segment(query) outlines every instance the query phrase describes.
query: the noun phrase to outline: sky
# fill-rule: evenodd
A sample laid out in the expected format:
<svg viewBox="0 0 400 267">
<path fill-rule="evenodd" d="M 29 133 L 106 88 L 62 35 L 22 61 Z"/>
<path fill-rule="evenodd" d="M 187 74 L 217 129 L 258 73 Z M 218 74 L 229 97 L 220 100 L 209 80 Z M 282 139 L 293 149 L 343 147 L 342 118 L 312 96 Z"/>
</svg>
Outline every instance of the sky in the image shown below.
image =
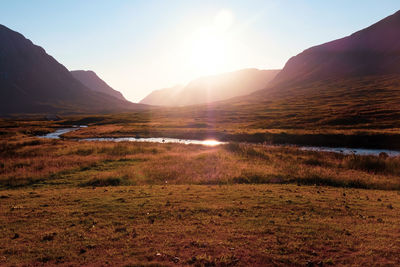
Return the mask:
<svg viewBox="0 0 400 267">
<path fill-rule="evenodd" d="M 333 1 L 309 0 L 130 0 L 1 0 L 0 15 L 0 23 L 22 34 L 36 44 L 43 47 L 52 56 L 70 70 L 93 70 L 114 89 L 121 91 L 128 100 L 137 102 L 154 90 L 187 83 L 199 77 L 248 68 L 271 69 L 281 69 L 289 58 L 312 46 L 349 35 L 378 21 L 400 9 L 400 0 L 337 0 Z"/>
</svg>

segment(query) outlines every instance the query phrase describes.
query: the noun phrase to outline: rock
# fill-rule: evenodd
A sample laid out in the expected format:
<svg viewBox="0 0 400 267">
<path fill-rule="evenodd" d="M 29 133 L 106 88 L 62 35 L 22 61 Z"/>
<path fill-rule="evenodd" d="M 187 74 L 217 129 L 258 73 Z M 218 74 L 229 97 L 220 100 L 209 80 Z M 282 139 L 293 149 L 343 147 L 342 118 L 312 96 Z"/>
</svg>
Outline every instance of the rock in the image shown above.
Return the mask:
<svg viewBox="0 0 400 267">
<path fill-rule="evenodd" d="M 388 154 L 384 152 L 380 152 L 379 154 L 379 158 L 382 159 L 386 159 L 390 156 Z"/>
<path fill-rule="evenodd" d="M 54 233 L 47 233 L 49 234 L 45 234 L 42 238 L 42 241 L 50 241 L 54 240 L 54 237 L 58 234 Z"/>
</svg>

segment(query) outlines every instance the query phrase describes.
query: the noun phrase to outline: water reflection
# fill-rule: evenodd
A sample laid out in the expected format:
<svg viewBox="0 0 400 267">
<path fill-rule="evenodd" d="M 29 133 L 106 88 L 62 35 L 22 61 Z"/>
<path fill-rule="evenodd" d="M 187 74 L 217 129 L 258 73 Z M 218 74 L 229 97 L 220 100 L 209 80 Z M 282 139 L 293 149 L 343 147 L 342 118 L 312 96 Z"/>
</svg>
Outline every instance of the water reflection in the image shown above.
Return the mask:
<svg viewBox="0 0 400 267">
<path fill-rule="evenodd" d="M 103 141 L 122 142 L 122 141 L 139 142 L 169 143 L 190 144 L 194 144 L 208 146 L 212 147 L 228 143 L 212 139 L 204 140 L 179 139 L 175 138 L 151 138 L 129 137 L 116 137 L 114 138 L 96 138 L 78 139 L 81 141 Z M 390 156 L 400 156 L 400 151 L 381 149 L 374 149 L 352 148 L 347 148 L 339 147 L 335 148 L 331 147 L 317 147 L 306 146 L 302 147 L 299 147 L 299 149 L 313 151 L 334 152 L 348 155 L 352 154 L 359 155 L 372 155 L 377 156 L 383 152 Z M 54 132 L 46 134 L 47 135 L 37 136 L 42 138 L 57 139 L 63 134 L 74 131 L 87 126 L 74 126 L 74 128 L 66 128 L 58 129 Z"/>
<path fill-rule="evenodd" d="M 164 143 L 170 143 L 189 144 L 194 144 L 208 146 L 216 146 L 224 144 L 226 144 L 226 142 L 222 142 L 215 140 L 194 140 L 188 139 L 166 138 L 145 138 L 125 137 L 122 137 L 118 138 L 91 138 L 83 139 L 81 140 L 88 141 L 107 141 L 120 142 L 124 141 L 137 142 L 143 142 Z"/>
</svg>

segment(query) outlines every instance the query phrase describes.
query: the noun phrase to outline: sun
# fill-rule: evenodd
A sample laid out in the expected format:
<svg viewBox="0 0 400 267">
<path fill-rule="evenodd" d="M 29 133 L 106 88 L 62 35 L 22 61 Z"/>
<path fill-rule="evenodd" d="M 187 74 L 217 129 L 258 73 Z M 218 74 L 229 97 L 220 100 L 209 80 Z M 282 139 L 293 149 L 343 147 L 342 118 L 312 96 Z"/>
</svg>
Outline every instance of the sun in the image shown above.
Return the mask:
<svg viewBox="0 0 400 267">
<path fill-rule="evenodd" d="M 229 31 L 234 21 L 233 13 L 227 10 L 222 10 L 215 16 L 213 21 L 208 25 L 197 29 L 192 32 L 187 40 L 185 47 L 186 47 L 186 55 L 185 57 L 189 66 L 193 72 L 199 75 L 218 73 L 226 69 L 228 60 L 228 54 L 231 49 L 233 44 Z"/>
</svg>

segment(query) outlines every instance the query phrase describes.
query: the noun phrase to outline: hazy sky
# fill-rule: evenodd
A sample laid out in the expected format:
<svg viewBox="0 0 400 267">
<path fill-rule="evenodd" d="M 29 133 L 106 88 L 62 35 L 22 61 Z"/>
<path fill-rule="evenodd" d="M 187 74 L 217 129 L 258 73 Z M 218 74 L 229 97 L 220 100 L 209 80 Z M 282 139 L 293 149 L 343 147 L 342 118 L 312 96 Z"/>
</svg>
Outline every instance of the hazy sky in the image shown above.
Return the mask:
<svg viewBox="0 0 400 267">
<path fill-rule="evenodd" d="M 214 0 L 143 0 L 139 1 L 129 0 L 1 0 L 0 13 L 0 23 L 24 35 L 36 44 L 45 48 L 47 52 L 70 70 L 80 69 L 93 70 L 110 85 L 124 94 L 129 100 L 137 102 L 153 90 L 187 82 L 200 76 L 251 67 L 263 69 L 282 68 L 288 59 L 307 48 L 324 42 L 346 36 L 371 24 L 397 11 L 400 7 L 400 0 L 255 0 L 220 1 Z"/>
</svg>

